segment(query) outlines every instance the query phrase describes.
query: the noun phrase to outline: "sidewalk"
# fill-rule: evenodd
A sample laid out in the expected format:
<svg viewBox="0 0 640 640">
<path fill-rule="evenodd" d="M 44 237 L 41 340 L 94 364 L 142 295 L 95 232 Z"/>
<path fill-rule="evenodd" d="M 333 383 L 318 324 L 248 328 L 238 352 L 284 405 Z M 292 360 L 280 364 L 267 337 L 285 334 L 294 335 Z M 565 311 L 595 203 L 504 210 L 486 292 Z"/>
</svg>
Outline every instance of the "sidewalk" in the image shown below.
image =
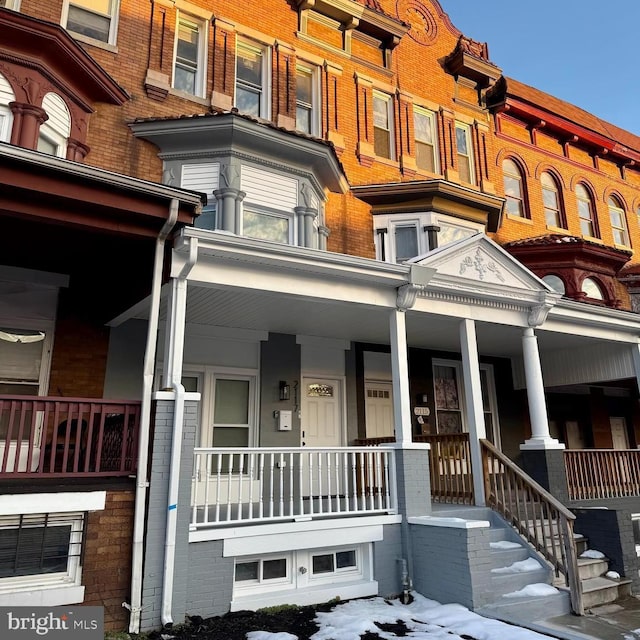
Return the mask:
<svg viewBox="0 0 640 640">
<path fill-rule="evenodd" d="M 593 608 L 589 614 L 582 616 L 577 616 L 569 614 L 541 621 L 527 626 L 536 631 L 553 635 L 564 640 L 640 640 L 640 599 L 630 596 L 614 603 Z"/>
</svg>

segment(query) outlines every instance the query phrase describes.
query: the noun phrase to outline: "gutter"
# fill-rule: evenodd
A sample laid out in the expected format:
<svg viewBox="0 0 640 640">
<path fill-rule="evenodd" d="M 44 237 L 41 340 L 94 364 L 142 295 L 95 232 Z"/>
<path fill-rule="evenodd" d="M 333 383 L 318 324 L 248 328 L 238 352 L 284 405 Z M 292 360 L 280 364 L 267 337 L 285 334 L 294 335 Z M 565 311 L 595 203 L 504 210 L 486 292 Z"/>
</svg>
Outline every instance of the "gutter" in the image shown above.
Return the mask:
<svg viewBox="0 0 640 640">
<path fill-rule="evenodd" d="M 131 603 L 122 605 L 130 610 L 129 632 L 138 634 L 140 628 L 142 597 L 144 551 L 146 496 L 149 484 L 148 475 L 148 455 L 153 384 L 159 315 L 165 241 L 177 222 L 179 205 L 178 199 L 174 198 L 170 202 L 169 215 L 156 240 L 152 281 L 151 304 L 143 372 L 143 387 L 140 430 L 138 444 L 138 460 L 134 518 L 132 555 Z"/>
<path fill-rule="evenodd" d="M 169 475 L 169 484 L 166 521 L 161 619 L 163 626 L 171 626 L 173 622 L 172 613 L 173 591 L 175 568 L 175 555 L 178 499 L 180 479 L 180 468 L 184 423 L 184 412 L 185 390 L 179 374 L 182 370 L 182 349 L 174 346 L 184 344 L 184 315 L 181 323 L 176 323 L 174 335 L 170 343 L 174 345 L 173 353 L 168 354 L 171 363 L 168 384 L 174 391 L 175 397 Z M 187 277 L 197 262 L 198 252 L 198 243 L 196 239 L 192 239 L 190 243 L 189 259 L 183 266 L 175 280 L 178 305 L 186 298 Z M 180 354 L 179 367 L 176 367 L 176 350 Z"/>
</svg>

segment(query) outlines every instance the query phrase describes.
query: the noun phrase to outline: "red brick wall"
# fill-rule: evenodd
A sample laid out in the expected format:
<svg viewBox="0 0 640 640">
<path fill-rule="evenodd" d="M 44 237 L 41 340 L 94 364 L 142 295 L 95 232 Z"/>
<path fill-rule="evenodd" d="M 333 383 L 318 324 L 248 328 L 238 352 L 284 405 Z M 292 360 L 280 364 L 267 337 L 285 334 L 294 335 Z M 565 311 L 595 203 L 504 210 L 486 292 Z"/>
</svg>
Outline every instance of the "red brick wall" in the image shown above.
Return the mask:
<svg viewBox="0 0 640 640">
<path fill-rule="evenodd" d="M 104 606 L 105 630 L 122 630 L 128 626 L 128 610 L 122 607 L 122 602 L 129 602 L 131 566 L 132 536 L 135 492 L 131 490 L 108 490 L 105 510 L 91 513 L 88 518 L 82 578 L 82 582 L 85 586 L 85 605 Z"/>
</svg>

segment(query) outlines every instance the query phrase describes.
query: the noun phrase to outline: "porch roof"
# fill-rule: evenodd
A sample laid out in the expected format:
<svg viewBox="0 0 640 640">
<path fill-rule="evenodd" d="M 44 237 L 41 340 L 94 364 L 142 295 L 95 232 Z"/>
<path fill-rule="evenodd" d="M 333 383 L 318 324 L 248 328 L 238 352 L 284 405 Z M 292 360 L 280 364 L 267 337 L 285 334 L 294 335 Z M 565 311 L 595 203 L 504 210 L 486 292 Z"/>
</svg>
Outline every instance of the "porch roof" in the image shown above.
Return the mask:
<svg viewBox="0 0 640 640">
<path fill-rule="evenodd" d="M 640 317 L 634 314 L 561 300 L 513 258 L 484 236 L 472 242 L 468 239 L 443 248 L 429 260 L 423 257 L 422 265 L 394 264 L 184 227 L 173 252 L 172 277 L 189 269 L 186 320 L 190 324 L 313 336 L 380 344 L 389 344 L 389 318 L 399 301 L 398 288 L 413 283 L 420 296 L 415 306 L 406 311 L 408 346 L 456 352 L 460 349 L 459 320 L 465 317 L 475 319 L 480 354 L 505 357 L 518 356 L 522 353 L 522 330 L 530 324 L 532 312 L 541 305 L 547 320 L 536 331 L 542 351 L 590 347 L 610 342 L 635 343 L 640 335 Z M 465 248 L 477 248 L 478 244 L 488 249 L 512 281 L 487 283 L 478 278 L 458 278 L 458 290 L 452 274 L 446 272 L 447 260 Z M 143 301 L 110 323 L 116 325 L 130 318 L 146 318 L 149 304 Z M 191 268 L 189 255 L 196 260 Z"/>
</svg>

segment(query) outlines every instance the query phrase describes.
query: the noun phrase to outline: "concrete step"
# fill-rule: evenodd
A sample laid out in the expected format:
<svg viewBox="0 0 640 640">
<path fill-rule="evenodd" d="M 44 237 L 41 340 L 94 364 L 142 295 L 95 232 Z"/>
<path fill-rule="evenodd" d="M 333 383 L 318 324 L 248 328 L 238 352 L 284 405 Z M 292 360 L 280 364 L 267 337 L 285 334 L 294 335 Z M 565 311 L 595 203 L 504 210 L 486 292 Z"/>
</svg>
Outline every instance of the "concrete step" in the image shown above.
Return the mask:
<svg viewBox="0 0 640 640">
<path fill-rule="evenodd" d="M 498 541 L 491 544 L 500 545 L 502 544 L 509 545 L 509 548 L 497 548 L 491 547 L 490 551 L 491 555 L 491 564 L 492 568 L 498 568 L 508 566 L 516 562 L 525 560 L 530 557 L 530 553 L 528 549 L 521 545 L 507 541 Z"/>
<path fill-rule="evenodd" d="M 500 598 L 493 603 L 475 611 L 484 616 L 527 627 L 527 622 L 553 617 L 567 615 L 571 612 L 570 598 L 568 591 L 560 590 L 554 595 L 521 597 Z"/>
<path fill-rule="evenodd" d="M 501 596 L 518 591 L 531 584 L 541 584 L 539 583 L 549 584 L 550 580 L 550 570 L 541 566 L 538 570 L 515 573 L 496 573 L 492 569 L 491 578 L 491 589 L 494 596 Z"/>
<path fill-rule="evenodd" d="M 605 604 L 610 603 L 629 594 L 630 590 L 631 580 L 626 579 L 614 580 L 600 576 L 582 580 L 581 585 L 582 585 L 583 605 L 586 610 Z"/>
<path fill-rule="evenodd" d="M 577 555 L 579 556 L 588 549 L 588 539 L 581 534 L 574 534 L 574 539 L 576 546 L 577 551 Z"/>
<path fill-rule="evenodd" d="M 580 580 L 585 580 L 596 577 L 602 576 L 607 573 L 609 564 L 607 559 L 578 558 L 578 567 Z"/>
</svg>

